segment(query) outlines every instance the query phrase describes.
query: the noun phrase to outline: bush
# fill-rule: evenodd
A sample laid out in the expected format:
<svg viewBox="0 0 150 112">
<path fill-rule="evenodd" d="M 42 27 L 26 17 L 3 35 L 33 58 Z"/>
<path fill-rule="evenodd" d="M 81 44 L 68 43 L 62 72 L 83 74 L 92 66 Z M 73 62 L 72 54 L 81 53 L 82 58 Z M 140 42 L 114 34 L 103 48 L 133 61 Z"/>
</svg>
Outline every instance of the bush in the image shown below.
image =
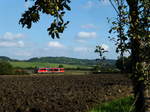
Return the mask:
<svg viewBox="0 0 150 112">
<path fill-rule="evenodd" d="M 0 61 L 0 75 L 7 75 L 14 74 L 12 65 L 10 63 L 6 61 Z"/>
<path fill-rule="evenodd" d="M 57 67 L 62 68 L 63 68 L 65 67 L 61 64 Z"/>
<path fill-rule="evenodd" d="M 27 73 L 24 69 L 20 68 L 13 68 L 13 67 L 8 61 L 4 61 L 0 60 L 0 75 L 25 75 L 30 73 Z"/>
</svg>

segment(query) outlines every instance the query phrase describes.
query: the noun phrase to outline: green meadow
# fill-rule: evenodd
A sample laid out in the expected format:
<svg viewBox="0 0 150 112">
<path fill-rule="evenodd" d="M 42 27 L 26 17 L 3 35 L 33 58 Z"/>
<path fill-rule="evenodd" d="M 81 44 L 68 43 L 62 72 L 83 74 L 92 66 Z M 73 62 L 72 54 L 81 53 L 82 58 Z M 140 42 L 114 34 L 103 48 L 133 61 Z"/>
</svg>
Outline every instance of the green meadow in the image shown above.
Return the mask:
<svg viewBox="0 0 150 112">
<path fill-rule="evenodd" d="M 50 68 L 51 67 L 59 67 L 59 65 L 63 65 L 64 68 L 69 69 L 90 69 L 91 67 L 84 66 L 80 65 L 76 65 L 62 64 L 50 63 L 36 62 L 25 62 L 21 61 L 21 62 L 14 61 L 10 61 L 10 63 L 13 67 L 26 68 L 31 68 L 40 67 L 38 68 L 46 67 Z"/>
</svg>

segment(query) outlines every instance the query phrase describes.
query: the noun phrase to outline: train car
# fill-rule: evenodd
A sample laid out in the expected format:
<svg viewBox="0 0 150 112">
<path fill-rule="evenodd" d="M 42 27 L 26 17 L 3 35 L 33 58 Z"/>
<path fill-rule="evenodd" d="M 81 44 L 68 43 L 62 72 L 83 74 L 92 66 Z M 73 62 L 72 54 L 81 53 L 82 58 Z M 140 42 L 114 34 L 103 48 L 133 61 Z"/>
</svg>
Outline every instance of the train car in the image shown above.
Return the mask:
<svg viewBox="0 0 150 112">
<path fill-rule="evenodd" d="M 64 68 L 39 68 L 37 71 L 37 73 L 64 73 Z"/>
</svg>

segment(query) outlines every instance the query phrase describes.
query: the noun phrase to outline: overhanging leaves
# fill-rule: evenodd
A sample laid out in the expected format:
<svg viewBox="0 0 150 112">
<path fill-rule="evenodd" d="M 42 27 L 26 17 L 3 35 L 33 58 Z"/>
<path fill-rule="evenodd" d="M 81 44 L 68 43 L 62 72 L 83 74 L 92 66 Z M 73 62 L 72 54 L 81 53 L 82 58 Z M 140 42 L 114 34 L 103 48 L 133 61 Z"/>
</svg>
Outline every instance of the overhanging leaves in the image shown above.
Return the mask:
<svg viewBox="0 0 150 112">
<path fill-rule="evenodd" d="M 61 37 L 58 35 L 63 32 L 67 26 L 67 25 L 69 22 L 70 21 L 64 22 L 63 17 L 65 13 L 65 10 L 69 10 L 70 12 L 71 8 L 69 6 L 70 0 L 30 0 L 34 2 L 34 5 L 32 7 L 28 8 L 28 10 L 23 13 L 21 19 L 19 20 L 19 24 L 23 25 L 21 26 L 23 27 L 27 27 L 29 30 L 32 26 L 32 22 L 33 23 L 39 22 L 40 18 L 40 15 L 41 13 L 49 15 L 52 17 L 53 17 L 53 21 L 49 24 L 51 24 L 50 26 L 47 30 L 49 35 L 53 38 L 57 38 Z M 25 0 L 26 2 L 29 0 Z"/>
</svg>

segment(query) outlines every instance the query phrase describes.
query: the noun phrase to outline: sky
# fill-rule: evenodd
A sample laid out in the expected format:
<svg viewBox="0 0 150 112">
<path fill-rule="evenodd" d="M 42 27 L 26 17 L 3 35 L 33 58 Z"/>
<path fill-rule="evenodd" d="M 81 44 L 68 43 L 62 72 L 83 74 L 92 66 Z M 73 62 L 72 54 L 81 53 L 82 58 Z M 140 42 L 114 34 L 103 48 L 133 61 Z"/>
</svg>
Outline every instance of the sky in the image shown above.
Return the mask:
<svg viewBox="0 0 150 112">
<path fill-rule="evenodd" d="M 115 52 L 116 47 L 112 41 L 108 38 L 109 34 L 108 32 L 111 26 L 108 22 L 107 17 L 112 18 L 116 16 L 116 14 L 109 2 L 109 0 L 72 0 L 70 5 L 72 10 L 67 12 L 64 19 L 70 21 L 69 25 L 68 25 L 63 34 L 61 34 L 61 39 L 52 39 L 48 34 L 47 29 L 52 21 L 51 17 L 41 13 L 41 18 L 39 22 L 35 24 L 33 24 L 31 29 L 23 28 L 19 24 L 19 20 L 22 14 L 28 7 L 32 6 L 32 1 L 25 2 L 25 0 L 2 0 L 0 6 L 0 56 L 7 56 L 14 59 L 19 59 L 23 60 L 35 57 L 44 57 L 51 56 L 56 57 L 62 56 L 75 58 L 86 59 L 95 59 L 99 57 L 94 51 L 97 45 L 102 45 L 104 49 L 109 51 L 105 55 L 107 59 L 116 59 L 118 55 Z"/>
</svg>

